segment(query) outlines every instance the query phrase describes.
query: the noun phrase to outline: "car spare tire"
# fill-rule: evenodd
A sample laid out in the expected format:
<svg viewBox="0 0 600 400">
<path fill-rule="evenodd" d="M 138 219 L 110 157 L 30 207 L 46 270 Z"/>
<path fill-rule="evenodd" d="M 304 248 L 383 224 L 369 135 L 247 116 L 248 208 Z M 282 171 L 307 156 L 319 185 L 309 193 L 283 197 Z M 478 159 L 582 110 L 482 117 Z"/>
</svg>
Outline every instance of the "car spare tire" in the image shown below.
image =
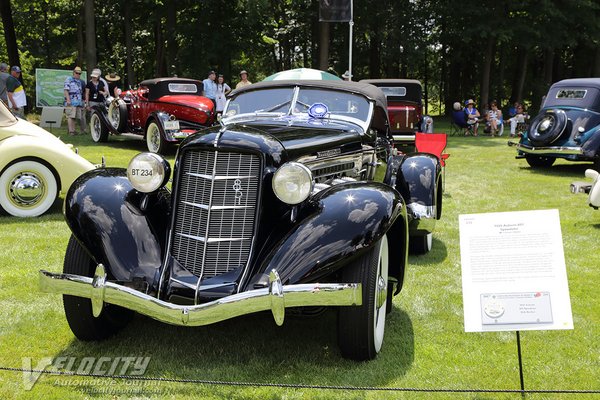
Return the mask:
<svg viewBox="0 0 600 400">
<path fill-rule="evenodd" d="M 567 125 L 567 115 L 562 109 L 547 110 L 546 112 L 535 117 L 531 124 L 528 136 L 531 143 L 537 146 L 550 144 L 557 140 L 562 134 L 564 132 Z"/>
</svg>

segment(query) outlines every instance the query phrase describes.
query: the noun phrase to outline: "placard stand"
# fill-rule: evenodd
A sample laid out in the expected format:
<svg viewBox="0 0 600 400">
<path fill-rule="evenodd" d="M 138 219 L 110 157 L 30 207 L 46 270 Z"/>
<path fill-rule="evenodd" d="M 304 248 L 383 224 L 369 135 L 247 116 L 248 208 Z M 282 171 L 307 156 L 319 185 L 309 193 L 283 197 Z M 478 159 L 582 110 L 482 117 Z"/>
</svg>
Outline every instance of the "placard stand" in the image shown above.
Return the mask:
<svg viewBox="0 0 600 400">
<path fill-rule="evenodd" d="M 524 399 L 525 397 L 524 378 L 523 374 L 522 359 L 521 347 L 520 336 L 520 331 L 516 330 L 517 345 L 518 355 L 519 369 L 520 383 L 521 391 L 521 395 Z"/>
<path fill-rule="evenodd" d="M 460 215 L 459 220 L 465 332 L 487 332 L 516 331 L 521 393 L 524 398 L 525 393 L 520 330 L 554 330 L 573 329 L 573 325 L 559 215 L 558 210 L 534 210 L 524 211 Z"/>
<path fill-rule="evenodd" d="M 54 128 L 60 128 L 62 124 L 63 113 L 64 107 L 46 107 L 48 106 L 42 108 L 42 113 L 40 119 L 40 127 L 47 127 L 51 129 Z"/>
</svg>

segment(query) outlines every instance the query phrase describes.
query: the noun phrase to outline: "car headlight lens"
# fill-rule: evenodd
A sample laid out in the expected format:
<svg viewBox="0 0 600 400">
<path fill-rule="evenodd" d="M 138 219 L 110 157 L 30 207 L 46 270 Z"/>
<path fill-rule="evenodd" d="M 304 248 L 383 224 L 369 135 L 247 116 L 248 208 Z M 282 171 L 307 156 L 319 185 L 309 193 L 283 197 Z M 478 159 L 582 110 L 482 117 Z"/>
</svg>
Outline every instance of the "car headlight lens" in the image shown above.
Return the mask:
<svg viewBox="0 0 600 400">
<path fill-rule="evenodd" d="M 287 162 L 275 172 L 272 185 L 275 195 L 282 201 L 288 204 L 298 204 L 307 199 L 313 188 L 313 181 L 312 174 L 309 168 L 300 163 L 294 162 Z"/>
<path fill-rule="evenodd" d="M 127 176 L 133 187 L 140 192 L 149 193 L 158 189 L 166 184 L 170 176 L 170 166 L 168 162 L 158 154 L 146 152 L 136 155 L 130 162 L 127 168 Z"/>
</svg>

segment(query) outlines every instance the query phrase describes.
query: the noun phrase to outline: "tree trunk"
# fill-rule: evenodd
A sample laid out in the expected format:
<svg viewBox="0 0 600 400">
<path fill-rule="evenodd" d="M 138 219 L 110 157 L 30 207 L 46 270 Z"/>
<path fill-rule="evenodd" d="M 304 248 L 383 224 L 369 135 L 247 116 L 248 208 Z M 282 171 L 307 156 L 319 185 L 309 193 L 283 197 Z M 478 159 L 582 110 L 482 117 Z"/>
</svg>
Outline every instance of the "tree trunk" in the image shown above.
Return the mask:
<svg viewBox="0 0 600 400">
<path fill-rule="evenodd" d="M 156 17 L 155 26 L 155 37 L 154 35 L 155 43 L 155 77 L 164 76 L 166 72 L 163 72 L 165 68 L 165 49 L 162 28 L 162 17 L 160 12 L 157 12 L 155 16 Z"/>
<path fill-rule="evenodd" d="M 85 52 L 84 37 L 84 29 L 83 22 L 84 6 L 85 5 L 81 4 L 80 11 L 77 18 L 77 47 L 76 66 L 84 67 Z"/>
<path fill-rule="evenodd" d="M 517 89 L 517 97 L 519 101 L 522 101 L 523 97 L 524 85 L 527 72 L 528 52 L 526 49 L 522 49 L 519 58 L 520 61 L 518 65 L 519 70 L 518 71 L 519 75 Z"/>
<path fill-rule="evenodd" d="M 381 74 L 381 70 L 380 43 L 380 38 L 381 32 L 380 21 L 374 21 L 371 27 L 371 31 L 369 51 L 369 74 L 370 78 L 375 79 L 380 78 Z"/>
<path fill-rule="evenodd" d="M 543 71 L 544 71 L 543 78 L 543 83 L 547 90 L 553 81 L 553 76 L 554 54 L 554 49 L 550 48 L 544 49 L 544 64 Z"/>
<path fill-rule="evenodd" d="M 449 62 L 449 75 L 446 79 L 447 89 L 446 106 L 446 110 L 449 110 L 450 114 L 453 109 L 453 103 L 458 101 L 463 105 L 463 101 L 466 100 L 461 92 L 460 82 L 461 70 L 462 67 L 460 63 L 457 59 L 451 59 Z"/>
<path fill-rule="evenodd" d="M 135 72 L 133 66 L 133 41 L 131 25 L 131 10 L 132 2 L 126 1 L 123 6 L 124 22 L 125 41 L 126 51 L 126 67 L 127 81 L 125 82 L 127 86 L 124 85 L 123 89 L 134 85 L 136 81 Z"/>
<path fill-rule="evenodd" d="M 46 66 L 49 67 L 53 64 L 52 59 L 51 45 L 52 41 L 50 39 L 50 31 L 48 17 L 48 3 L 41 3 L 43 15 L 43 29 L 44 53 Z"/>
<path fill-rule="evenodd" d="M 595 77 L 600 77 L 600 47 L 596 47 L 595 51 L 594 66 L 592 76 Z"/>
<path fill-rule="evenodd" d="M 480 109 L 484 109 L 485 105 L 489 103 L 490 73 L 493 56 L 493 52 L 495 40 L 493 37 L 489 37 L 487 41 L 484 56 L 482 67 L 481 84 L 481 88 Z"/>
<path fill-rule="evenodd" d="M 91 75 L 92 69 L 97 66 L 96 49 L 95 15 L 94 8 L 94 0 L 84 0 L 84 12 L 85 34 L 85 50 L 86 68 L 88 73 L 88 77 Z"/>
<path fill-rule="evenodd" d="M 318 69 L 325 71 L 329 68 L 329 44 L 330 30 L 330 26 L 329 22 L 319 22 L 319 54 Z"/>
<path fill-rule="evenodd" d="M 177 63 L 178 44 L 176 40 L 176 26 L 177 20 L 176 16 L 177 12 L 177 2 L 174 0 L 170 0 L 167 4 L 166 15 L 167 19 L 166 34 L 167 58 L 166 63 L 168 75 L 180 75 L 179 67 Z"/>
<path fill-rule="evenodd" d="M 506 95 L 504 82 L 505 74 L 505 62 L 500 62 L 498 66 L 497 81 L 497 97 L 501 104 L 497 104 L 501 108 L 506 100 Z M 506 60 L 505 56 L 506 52 L 505 50 L 505 46 L 501 45 L 499 52 L 499 60 Z"/>
<path fill-rule="evenodd" d="M 526 75 L 527 63 L 527 51 L 523 48 L 517 48 L 517 61 L 515 65 L 515 69 L 513 77 L 513 82 L 510 102 L 513 103 L 517 101 L 522 103 L 523 95 L 523 91 L 524 83 Z"/>
<path fill-rule="evenodd" d="M 11 65 L 16 65 L 20 66 L 20 59 L 19 55 L 15 30 L 14 23 L 12 15 L 12 9 L 10 0 L 0 0 L 0 12 L 4 29 L 4 35 L 6 43 L 7 50 L 9 63 Z"/>
</svg>

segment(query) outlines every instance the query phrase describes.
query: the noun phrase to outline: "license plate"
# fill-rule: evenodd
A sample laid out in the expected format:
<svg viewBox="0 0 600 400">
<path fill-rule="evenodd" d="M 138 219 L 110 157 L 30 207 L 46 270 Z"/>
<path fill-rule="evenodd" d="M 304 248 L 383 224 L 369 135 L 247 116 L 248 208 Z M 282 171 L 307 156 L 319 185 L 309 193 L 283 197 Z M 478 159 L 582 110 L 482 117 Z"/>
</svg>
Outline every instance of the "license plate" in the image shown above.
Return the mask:
<svg viewBox="0 0 600 400">
<path fill-rule="evenodd" d="M 178 130 L 180 129 L 179 122 L 180 121 L 174 120 L 170 121 L 166 121 L 164 122 L 164 126 L 165 130 Z"/>
</svg>

